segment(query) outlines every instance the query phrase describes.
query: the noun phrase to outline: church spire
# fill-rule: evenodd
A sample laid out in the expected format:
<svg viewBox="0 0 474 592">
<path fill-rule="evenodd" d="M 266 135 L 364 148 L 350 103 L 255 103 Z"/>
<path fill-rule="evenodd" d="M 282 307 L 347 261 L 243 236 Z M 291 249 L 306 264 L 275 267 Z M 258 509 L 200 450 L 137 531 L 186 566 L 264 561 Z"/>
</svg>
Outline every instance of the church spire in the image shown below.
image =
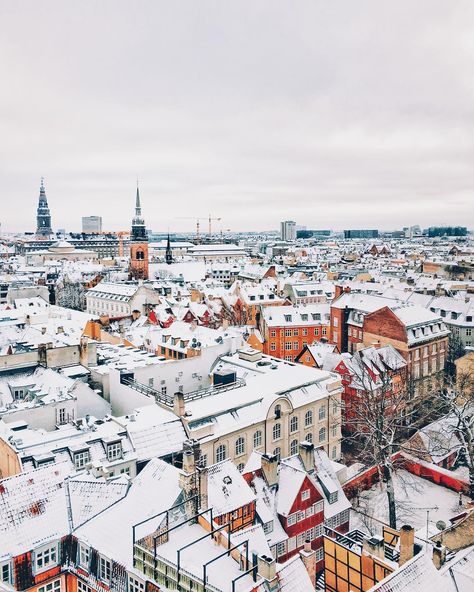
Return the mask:
<svg viewBox="0 0 474 592">
<path fill-rule="evenodd" d="M 48 238 L 52 232 L 51 223 L 51 216 L 47 200 L 45 188 L 44 183 L 44 177 L 41 178 L 39 200 L 37 210 L 37 221 L 36 236 L 44 238 Z"/>
<path fill-rule="evenodd" d="M 135 211 L 135 217 L 140 218 L 141 216 L 141 208 L 140 197 L 138 180 L 137 178 L 136 200 Z"/>
<path fill-rule="evenodd" d="M 165 260 L 168 265 L 171 264 L 172 264 L 173 260 L 171 247 L 170 240 L 170 236 L 168 232 L 166 251 L 165 256 Z"/>
</svg>

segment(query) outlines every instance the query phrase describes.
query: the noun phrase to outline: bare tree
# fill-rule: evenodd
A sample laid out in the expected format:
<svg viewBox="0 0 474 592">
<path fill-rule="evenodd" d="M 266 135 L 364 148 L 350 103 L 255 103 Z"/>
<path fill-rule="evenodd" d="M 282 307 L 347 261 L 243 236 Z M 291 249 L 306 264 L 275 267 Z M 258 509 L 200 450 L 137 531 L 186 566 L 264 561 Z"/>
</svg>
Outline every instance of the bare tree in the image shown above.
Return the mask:
<svg viewBox="0 0 474 592">
<path fill-rule="evenodd" d="M 345 397 L 343 427 L 346 447 L 351 446 L 355 457 L 366 464 L 377 466 L 380 482 L 385 484 L 388 505 L 389 523 L 392 528 L 397 528 L 397 508 L 394 485 L 394 473 L 398 467 L 393 457 L 396 452 L 402 450 L 408 436 L 415 425 L 421 421 L 418 406 L 412 403 L 406 364 L 402 364 L 402 358 L 394 349 L 386 359 L 374 354 L 374 348 L 369 348 L 354 355 L 350 362 L 350 384 Z M 371 359 L 366 359 L 370 353 Z"/>
<path fill-rule="evenodd" d="M 469 494 L 472 500 L 474 500 L 474 369 L 470 369 L 458 372 L 456 379 L 449 380 L 442 392 L 443 401 L 447 414 L 451 421 L 447 423 L 447 430 L 452 434 L 456 436 L 460 443 L 465 462 L 469 473 Z"/>
</svg>

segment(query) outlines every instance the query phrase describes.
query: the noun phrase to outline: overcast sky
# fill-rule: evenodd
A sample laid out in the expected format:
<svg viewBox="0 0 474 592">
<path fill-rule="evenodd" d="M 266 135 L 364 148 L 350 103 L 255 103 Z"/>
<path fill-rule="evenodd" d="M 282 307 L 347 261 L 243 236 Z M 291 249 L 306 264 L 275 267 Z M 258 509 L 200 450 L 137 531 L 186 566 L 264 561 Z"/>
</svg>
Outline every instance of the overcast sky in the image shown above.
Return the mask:
<svg viewBox="0 0 474 592">
<path fill-rule="evenodd" d="M 3 230 L 34 230 L 40 177 L 44 175 L 54 228 L 80 229 L 81 215 L 102 215 L 105 229 L 128 229 L 133 212 L 136 177 L 140 178 L 143 211 L 148 227 L 157 231 L 194 230 L 195 222 L 178 217 L 215 215 L 223 218 L 217 229 L 252 230 L 277 228 L 280 220 L 292 219 L 311 228 L 378 227 L 388 229 L 414 224 L 458 223 L 474 226 L 474 2 L 470 0 L 220 0 L 0 1 L 0 219 Z"/>
</svg>

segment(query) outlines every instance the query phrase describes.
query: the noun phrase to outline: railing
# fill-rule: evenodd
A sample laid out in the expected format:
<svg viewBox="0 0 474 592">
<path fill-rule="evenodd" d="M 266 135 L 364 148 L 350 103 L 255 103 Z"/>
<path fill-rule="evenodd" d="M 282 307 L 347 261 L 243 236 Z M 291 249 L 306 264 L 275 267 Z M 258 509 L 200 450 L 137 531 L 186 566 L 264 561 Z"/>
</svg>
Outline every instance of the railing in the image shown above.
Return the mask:
<svg viewBox="0 0 474 592">
<path fill-rule="evenodd" d="M 122 378 L 121 383 L 145 395 L 154 397 L 156 401 L 162 404 L 172 408 L 174 403 L 173 402 L 173 397 L 162 393 L 152 387 L 145 385 L 134 380 L 130 378 Z"/>
<path fill-rule="evenodd" d="M 219 385 L 215 385 L 206 388 L 194 390 L 184 394 L 185 401 L 190 401 L 201 398 L 224 392 L 236 389 L 245 386 L 246 384 L 245 380 L 237 377 L 234 383 Z"/>
<path fill-rule="evenodd" d="M 241 378 L 236 378 L 235 382 L 229 384 L 215 385 L 209 387 L 188 392 L 183 394 L 185 402 L 194 400 L 229 391 L 245 386 L 246 384 L 245 380 Z M 154 388 L 135 381 L 134 379 L 123 377 L 121 383 L 145 395 L 154 397 L 157 402 L 172 408 L 174 404 L 174 400 L 172 396 L 164 394 Z"/>
</svg>

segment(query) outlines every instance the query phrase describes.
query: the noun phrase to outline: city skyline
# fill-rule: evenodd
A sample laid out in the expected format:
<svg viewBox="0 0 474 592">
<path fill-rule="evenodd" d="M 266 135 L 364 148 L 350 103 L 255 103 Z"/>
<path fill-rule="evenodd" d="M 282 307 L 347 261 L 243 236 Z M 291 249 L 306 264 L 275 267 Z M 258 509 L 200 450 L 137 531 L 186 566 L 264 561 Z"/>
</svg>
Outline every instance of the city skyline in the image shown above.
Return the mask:
<svg viewBox="0 0 474 592">
<path fill-rule="evenodd" d="M 223 228 L 235 231 L 277 229 L 281 220 L 292 219 L 313 228 L 396 228 L 408 225 L 465 224 L 472 227 L 472 189 L 474 185 L 473 83 L 472 74 L 473 41 L 470 31 L 474 7 L 465 1 L 452 5 L 444 2 L 350 3 L 303 2 L 296 7 L 286 2 L 170 4 L 162 2 L 80 4 L 52 2 L 17 4 L 0 3 L 0 44 L 2 81 L 6 90 L 0 100 L 0 122 L 3 132 L 0 163 L 4 207 L 0 216 L 3 231 L 33 230 L 40 176 L 45 176 L 54 228 L 79 229 L 81 216 L 100 215 L 109 229 L 128 229 L 136 175 L 141 179 L 144 214 L 151 229 L 193 232 L 194 224 L 179 216 L 221 216 Z"/>
</svg>

